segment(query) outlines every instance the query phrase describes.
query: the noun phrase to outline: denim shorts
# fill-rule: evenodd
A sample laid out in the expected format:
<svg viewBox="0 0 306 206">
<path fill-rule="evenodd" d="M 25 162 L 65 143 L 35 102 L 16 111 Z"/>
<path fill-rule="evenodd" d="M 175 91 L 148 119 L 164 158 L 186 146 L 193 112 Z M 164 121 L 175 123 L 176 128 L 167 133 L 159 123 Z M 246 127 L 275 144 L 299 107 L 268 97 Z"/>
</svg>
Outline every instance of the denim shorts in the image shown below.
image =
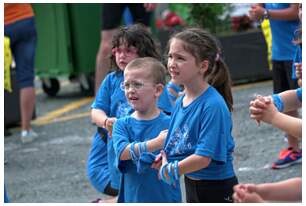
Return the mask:
<svg viewBox="0 0 306 206">
<path fill-rule="evenodd" d="M 35 75 L 34 71 L 35 53 L 36 46 L 37 40 L 37 34 L 36 30 L 34 17 L 30 17 L 4 26 L 4 32 L 6 37 L 7 35 L 10 39 L 10 45 L 12 52 L 13 57 L 16 64 L 16 74 L 17 84 L 19 88 L 34 87 L 34 79 Z"/>
</svg>

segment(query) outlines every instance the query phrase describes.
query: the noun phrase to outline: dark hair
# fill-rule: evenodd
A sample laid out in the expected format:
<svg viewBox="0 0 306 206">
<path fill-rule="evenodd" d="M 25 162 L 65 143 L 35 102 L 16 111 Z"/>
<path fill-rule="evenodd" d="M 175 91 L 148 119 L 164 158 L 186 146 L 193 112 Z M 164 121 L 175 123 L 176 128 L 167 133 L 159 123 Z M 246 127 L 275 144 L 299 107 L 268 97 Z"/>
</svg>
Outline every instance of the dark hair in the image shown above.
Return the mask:
<svg viewBox="0 0 306 206">
<path fill-rule="evenodd" d="M 181 39 L 184 43 L 184 49 L 196 58 L 196 63 L 200 63 L 204 60 L 209 60 L 208 69 L 204 76 L 208 83 L 217 89 L 218 91 L 223 97 L 230 111 L 233 111 L 233 99 L 231 89 L 232 82 L 230 77 L 229 70 L 225 62 L 221 57 L 221 49 L 220 44 L 214 36 L 207 31 L 200 28 L 187 28 L 182 31 L 173 35 L 168 43 L 168 52 L 169 50 L 169 45 L 173 39 Z"/>
<path fill-rule="evenodd" d="M 161 59 L 160 53 L 158 51 L 156 44 L 147 28 L 143 25 L 138 23 L 139 24 L 135 24 L 128 26 L 120 27 L 119 30 L 114 36 L 112 40 L 112 49 L 118 47 L 123 44 L 126 44 L 127 47 L 133 46 L 133 47 L 137 48 L 137 53 L 139 57 L 153 57 L 157 59 Z M 112 55 L 111 58 L 112 66 L 116 65 L 116 63 L 114 55 Z"/>
<path fill-rule="evenodd" d="M 161 84 L 165 85 L 166 83 L 166 69 L 164 65 L 158 60 L 154 58 L 150 57 L 145 57 L 141 58 L 137 58 L 128 63 L 127 67 L 126 65 L 126 70 L 139 69 L 149 70 L 149 77 L 152 77 L 155 84 Z"/>
</svg>

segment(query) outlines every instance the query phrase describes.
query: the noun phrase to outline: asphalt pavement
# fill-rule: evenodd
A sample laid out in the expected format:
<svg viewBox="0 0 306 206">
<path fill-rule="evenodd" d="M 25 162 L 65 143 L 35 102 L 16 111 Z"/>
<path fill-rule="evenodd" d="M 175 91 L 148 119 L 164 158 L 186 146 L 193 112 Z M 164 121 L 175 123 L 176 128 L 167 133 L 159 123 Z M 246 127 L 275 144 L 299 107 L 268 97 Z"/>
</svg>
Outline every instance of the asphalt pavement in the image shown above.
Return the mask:
<svg viewBox="0 0 306 206">
<path fill-rule="evenodd" d="M 8 162 L 4 167 L 4 177 L 11 202 L 18 203 L 88 203 L 95 199 L 104 197 L 91 186 L 86 175 L 86 162 L 95 128 L 91 123 L 89 113 L 92 99 L 81 95 L 78 84 L 60 82 L 64 85 L 56 97 L 52 98 L 41 92 L 38 84 L 36 110 L 37 118 L 33 123 L 33 128 L 40 136 L 29 144 L 22 144 L 20 140 L 20 127 L 11 128 L 12 135 L 4 138 L 4 156 Z M 302 177 L 302 168 L 301 164 L 278 170 L 270 170 L 271 163 L 277 159 L 278 152 L 287 146 L 283 132 L 264 123 L 259 126 L 249 118 L 248 104 L 255 94 L 267 95 L 272 93 L 272 81 L 257 83 L 233 87 L 234 101 L 233 124 L 233 135 L 235 139 L 234 165 L 239 182 L 251 182 L 255 183 L 274 182 L 294 177 Z"/>
</svg>

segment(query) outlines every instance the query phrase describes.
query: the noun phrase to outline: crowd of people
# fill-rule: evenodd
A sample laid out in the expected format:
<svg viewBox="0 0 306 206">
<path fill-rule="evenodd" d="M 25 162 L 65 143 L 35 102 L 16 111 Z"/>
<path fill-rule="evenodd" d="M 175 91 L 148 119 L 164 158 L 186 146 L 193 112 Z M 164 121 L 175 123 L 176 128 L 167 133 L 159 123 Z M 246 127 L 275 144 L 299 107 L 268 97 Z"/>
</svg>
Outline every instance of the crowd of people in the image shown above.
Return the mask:
<svg viewBox="0 0 306 206">
<path fill-rule="evenodd" d="M 234 138 L 232 134 L 233 125 L 232 120 L 233 102 L 230 73 L 221 53 L 222 49 L 218 40 L 209 32 L 202 28 L 186 28 L 172 35 L 169 40 L 166 51 L 166 59 L 163 59 L 160 51 L 148 28 L 151 12 L 157 6 L 153 4 L 123 4 L 119 7 L 113 4 L 104 4 L 103 9 L 103 25 L 101 35 L 101 42 L 96 61 L 96 95 L 91 107 L 91 118 L 97 129 L 94 135 L 87 163 L 87 174 L 90 182 L 96 190 L 109 196 L 107 199 L 99 199 L 92 201 L 97 203 L 106 202 L 182 202 L 180 177 L 184 176 L 186 203 L 217 203 L 283 201 L 302 201 L 301 177 L 274 183 L 253 184 L 249 183 L 239 183 L 233 165 Z M 265 122 L 285 132 L 289 147 L 282 151 L 277 161 L 271 165 L 273 169 L 278 169 L 302 162 L 302 154 L 299 144 L 302 138 L 302 121 L 298 116 L 297 110 L 301 108 L 302 96 L 301 80 L 302 76 L 301 51 L 301 28 L 302 4 L 254 4 L 250 9 L 250 17 L 256 20 L 269 19 L 273 36 L 272 49 L 274 94 L 270 96 L 258 96 L 250 102 L 250 117 L 258 123 Z M 127 5 L 130 9 L 136 23 L 129 26 L 118 27 L 123 10 Z"/>
</svg>

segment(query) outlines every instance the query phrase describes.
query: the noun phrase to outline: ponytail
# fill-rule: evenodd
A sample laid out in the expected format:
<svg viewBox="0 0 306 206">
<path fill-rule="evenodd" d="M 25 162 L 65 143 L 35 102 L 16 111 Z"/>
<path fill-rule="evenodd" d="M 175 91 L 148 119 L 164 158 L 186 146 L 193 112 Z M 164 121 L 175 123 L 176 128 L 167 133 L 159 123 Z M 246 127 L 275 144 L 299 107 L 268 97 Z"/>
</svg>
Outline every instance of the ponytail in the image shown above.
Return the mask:
<svg viewBox="0 0 306 206">
<path fill-rule="evenodd" d="M 233 98 L 231 88 L 232 82 L 230 77 L 229 70 L 226 64 L 220 56 L 218 59 L 216 59 L 215 65 L 213 69 L 208 75 L 207 80 L 209 84 L 216 88 L 218 92 L 222 95 L 229 109 L 232 113 L 233 109 Z"/>
</svg>

